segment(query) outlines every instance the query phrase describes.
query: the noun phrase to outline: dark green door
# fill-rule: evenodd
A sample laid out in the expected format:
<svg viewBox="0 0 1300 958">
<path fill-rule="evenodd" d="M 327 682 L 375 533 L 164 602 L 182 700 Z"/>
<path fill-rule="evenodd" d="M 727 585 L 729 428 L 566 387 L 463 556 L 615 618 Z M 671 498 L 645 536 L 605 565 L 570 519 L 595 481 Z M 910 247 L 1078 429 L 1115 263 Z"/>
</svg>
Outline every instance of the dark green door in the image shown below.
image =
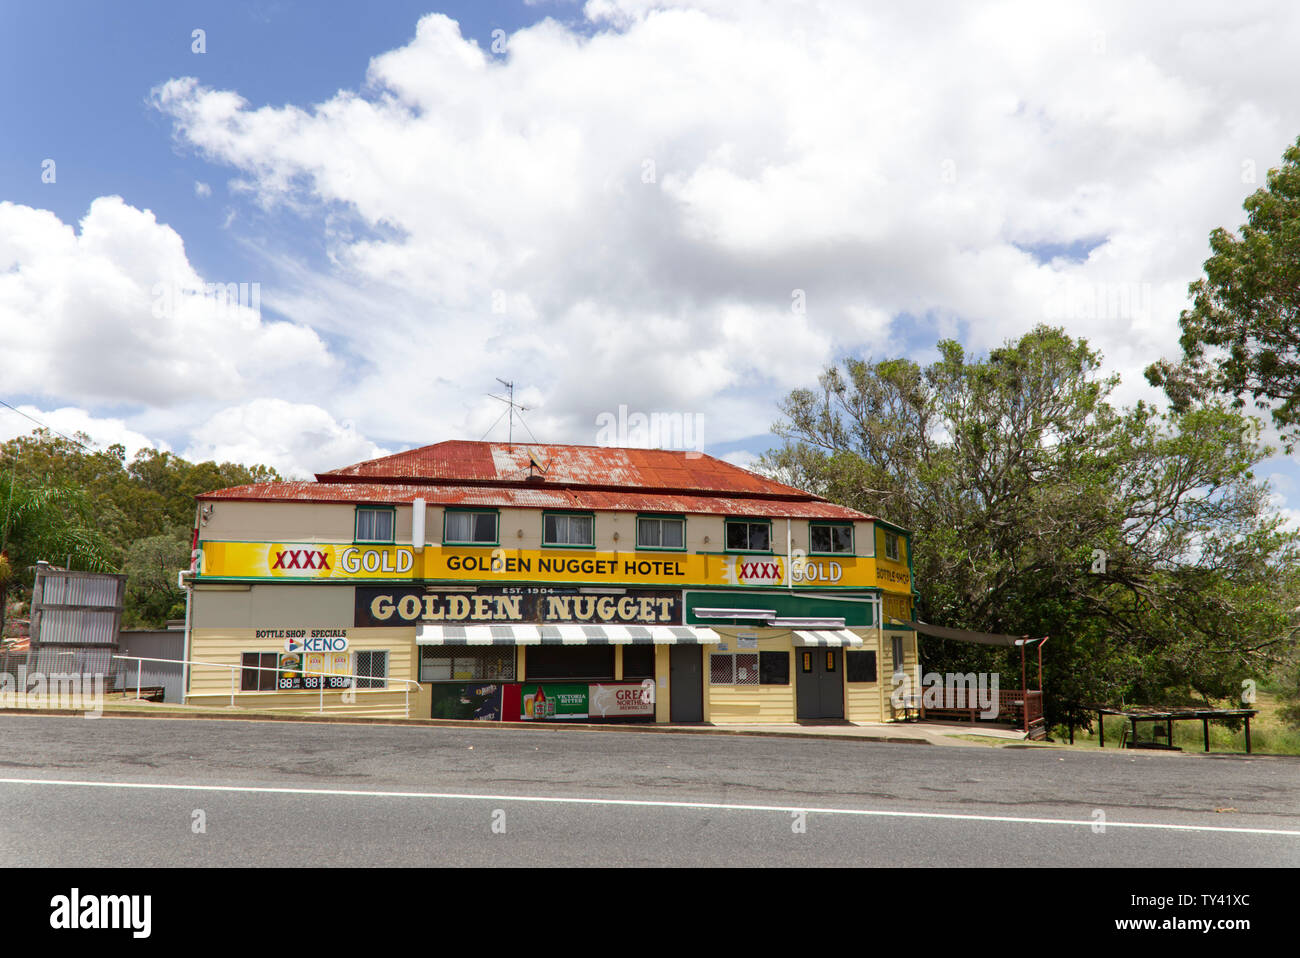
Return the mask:
<svg viewBox="0 0 1300 958">
<path fill-rule="evenodd" d="M 796 647 L 796 706 L 798 719 L 842 719 L 844 715 L 843 708 L 843 693 L 842 652 L 839 648 L 816 647 Z"/>
<path fill-rule="evenodd" d="M 683 644 L 671 646 L 669 686 L 670 704 L 670 721 L 674 723 L 691 723 L 703 721 L 703 651 L 700 645 Z"/>
</svg>

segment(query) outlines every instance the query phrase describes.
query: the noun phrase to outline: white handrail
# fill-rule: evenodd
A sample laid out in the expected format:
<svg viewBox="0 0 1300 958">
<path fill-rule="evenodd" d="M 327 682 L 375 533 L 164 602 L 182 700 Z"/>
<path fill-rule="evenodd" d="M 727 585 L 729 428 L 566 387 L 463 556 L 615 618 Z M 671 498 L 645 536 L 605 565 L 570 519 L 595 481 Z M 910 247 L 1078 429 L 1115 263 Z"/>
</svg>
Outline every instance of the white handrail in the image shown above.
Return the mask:
<svg viewBox="0 0 1300 958">
<path fill-rule="evenodd" d="M 115 655 L 110 658 L 138 661 L 137 672 L 137 701 L 140 696 L 142 665 L 143 661 L 225 668 L 231 670 L 231 706 L 234 707 L 236 694 L 235 681 L 238 671 L 249 670 L 279 672 L 287 670 L 276 667 L 250 666 L 205 662 L 198 660 L 161 658 Z M 410 695 L 412 686 L 418 691 L 422 686 L 416 681 L 386 676 L 358 676 L 353 674 L 317 671 L 303 668 L 292 670 L 305 675 L 351 679 L 351 683 L 346 688 L 351 691 L 374 692 L 391 691 L 387 688 L 357 688 L 356 679 L 380 680 L 386 683 L 403 683 L 406 718 L 410 718 Z M 323 712 L 323 701 L 324 683 L 321 683 L 320 693 L 318 701 L 318 711 Z"/>
</svg>

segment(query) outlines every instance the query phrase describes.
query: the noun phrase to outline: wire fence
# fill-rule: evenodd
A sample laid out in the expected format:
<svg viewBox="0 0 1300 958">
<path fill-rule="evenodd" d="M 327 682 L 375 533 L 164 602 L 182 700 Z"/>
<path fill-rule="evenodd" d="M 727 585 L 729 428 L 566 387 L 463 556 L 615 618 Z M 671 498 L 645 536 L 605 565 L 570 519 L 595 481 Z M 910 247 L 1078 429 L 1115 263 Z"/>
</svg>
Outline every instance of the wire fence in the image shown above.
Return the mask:
<svg viewBox="0 0 1300 958">
<path fill-rule="evenodd" d="M 8 675 L 10 688 L 26 691 L 36 675 L 102 679 L 104 692 L 138 700 L 157 697 L 186 665 L 194 675 L 200 668 L 229 674 L 229 706 L 239 708 L 238 698 L 264 692 L 283 692 L 303 696 L 303 704 L 275 710 L 296 711 L 310 710 L 311 692 L 315 692 L 316 713 L 326 712 L 326 692 L 344 694 L 342 705 L 368 709 L 366 698 L 375 700 L 375 707 L 383 707 L 376 695 L 389 695 L 399 688 L 403 696 L 402 712 L 408 719 L 411 714 L 411 692 L 422 688 L 418 682 L 386 676 L 373 658 L 349 673 L 304 669 L 294 670 L 294 681 L 283 678 L 284 670 L 274 667 L 120 655 L 107 648 L 66 650 L 44 649 L 31 651 L 0 653 L 0 675 Z M 260 676 L 249 689 L 248 672 Z"/>
<path fill-rule="evenodd" d="M 362 705 L 364 697 L 395 691 L 389 686 L 396 685 L 402 687 L 404 716 L 410 718 L 411 690 L 418 692 L 421 687 L 418 682 L 374 674 L 378 670 L 360 665 L 352 674 L 302 668 L 289 672 L 277 666 L 219 663 L 182 659 L 178 660 L 116 655 L 112 659 L 124 663 L 125 683 L 122 687 L 130 689 L 133 681 L 138 694 L 143 685 L 146 663 L 167 663 L 189 667 L 192 676 L 197 675 L 199 669 L 214 669 L 229 672 L 229 707 L 238 708 L 237 699 L 242 696 L 282 692 L 296 695 L 315 691 L 317 695 L 317 713 L 326 712 L 325 692 L 341 692 L 353 701 L 344 700 L 343 705 Z M 302 705 L 282 710 L 301 711 L 310 706 Z M 257 676 L 249 689 L 249 672 Z M 204 694 L 216 696 L 226 694 L 213 691 Z"/>
</svg>

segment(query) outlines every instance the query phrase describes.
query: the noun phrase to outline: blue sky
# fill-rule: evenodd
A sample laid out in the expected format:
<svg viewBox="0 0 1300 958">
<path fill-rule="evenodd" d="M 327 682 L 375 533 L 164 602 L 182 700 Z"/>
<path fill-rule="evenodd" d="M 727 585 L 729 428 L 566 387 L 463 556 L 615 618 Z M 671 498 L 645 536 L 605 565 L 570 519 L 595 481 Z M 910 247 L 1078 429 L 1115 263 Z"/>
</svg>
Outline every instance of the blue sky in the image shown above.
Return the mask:
<svg viewBox="0 0 1300 958">
<path fill-rule="evenodd" d="M 1203 3 L 1134 10 L 1122 3 L 875 5 L 696 0 L 505 3 L 54 3 L 0 6 L 0 246 L 0 346 L 8 373 L 0 397 L 65 432 L 83 429 L 99 444 L 157 445 L 194 457 L 266 461 L 297 475 L 440 439 L 501 435 L 495 377 L 514 378 L 531 430 L 543 441 L 595 442 L 599 415 L 627 409 L 698 417 L 708 450 L 744 464 L 769 447 L 779 399 L 843 355 L 932 357 L 942 335 L 980 353 L 1047 320 L 1090 339 L 1124 380 L 1115 400 L 1158 399 L 1140 377 L 1145 364 L 1176 352 L 1177 319 L 1214 227 L 1239 225 L 1242 201 L 1300 132 L 1292 63 L 1300 16 L 1284 5 Z M 1300 468 L 1283 456 L 1266 464 L 1287 508 L 1300 505 Z M 257 303 L 194 294 L 212 283 L 259 289 Z M 31 425 L 0 408 L 0 439 Z"/>
<path fill-rule="evenodd" d="M 174 148 L 171 123 L 149 104 L 149 90 L 171 77 L 195 75 L 216 88 L 235 89 L 254 104 L 312 104 L 363 82 L 371 55 L 409 42 L 421 15 L 432 10 L 427 1 L 387 0 L 379 4 L 288 2 L 175 2 L 151 0 L 121 4 L 56 0 L 40 4 L 0 5 L 0 83 L 20 95 L 0 97 L 0 126 L 8 147 L 0 152 L 0 199 L 53 211 L 67 224 L 80 220 L 95 197 L 117 194 L 136 207 L 150 209 L 182 235 L 191 260 L 205 275 L 235 275 L 247 272 L 247 254 L 214 227 L 214 205 L 195 196 L 194 181 L 220 183 L 228 173 L 197 156 Z M 485 1 L 437 6 L 460 23 L 463 34 L 489 48 L 493 29 L 513 32 L 550 14 L 564 18 L 567 6 Z M 47 157 L 56 160 L 56 184 L 42 183 L 40 172 Z M 193 51 L 193 30 L 204 29 L 206 52 L 201 56 Z M 294 223 L 262 222 L 263 229 L 294 231 Z M 308 243 L 296 247 L 311 256 L 320 254 Z"/>
</svg>

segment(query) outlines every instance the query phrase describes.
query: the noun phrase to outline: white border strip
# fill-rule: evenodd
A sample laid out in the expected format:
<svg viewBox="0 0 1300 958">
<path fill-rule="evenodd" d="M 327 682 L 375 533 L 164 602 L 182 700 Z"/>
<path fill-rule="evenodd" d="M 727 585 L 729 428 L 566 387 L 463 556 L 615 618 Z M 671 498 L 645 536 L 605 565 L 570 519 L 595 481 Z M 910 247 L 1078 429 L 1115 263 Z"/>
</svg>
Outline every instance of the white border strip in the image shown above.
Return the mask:
<svg viewBox="0 0 1300 958">
<path fill-rule="evenodd" d="M 1123 828 L 1271 835 L 1300 837 L 1300 830 L 1253 828 L 1181 824 L 1083 820 L 833 808 L 802 806 L 778 806 L 626 799 L 421 792 L 222 785 L 206 785 L 0 778 L 0 784 L 244 793 L 435 799 L 474 801 L 515 802 L 713 810 L 777 812 L 785 813 L 798 812 L 853 816 L 1080 826 L 1093 827 L 1103 823 L 1106 829 Z"/>
</svg>

